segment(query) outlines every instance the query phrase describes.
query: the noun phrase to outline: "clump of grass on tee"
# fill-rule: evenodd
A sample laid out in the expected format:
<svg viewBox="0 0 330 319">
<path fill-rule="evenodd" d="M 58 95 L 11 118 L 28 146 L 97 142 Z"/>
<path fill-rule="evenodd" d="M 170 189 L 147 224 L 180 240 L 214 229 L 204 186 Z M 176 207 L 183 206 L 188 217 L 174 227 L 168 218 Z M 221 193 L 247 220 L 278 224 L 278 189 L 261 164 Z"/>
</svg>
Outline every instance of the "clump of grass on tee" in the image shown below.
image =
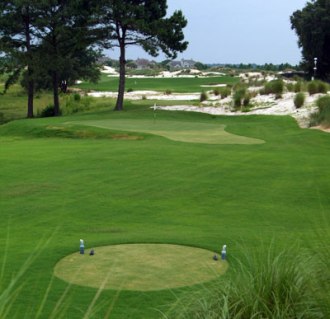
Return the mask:
<svg viewBox="0 0 330 319">
<path fill-rule="evenodd" d="M 244 259 L 233 262 L 232 275 L 226 281 L 225 279 L 209 288 L 205 289 L 202 293 L 180 300 L 167 318 L 186 319 L 199 319 L 203 318 L 220 319 L 225 319 L 229 318 L 236 319 L 252 318 L 285 319 L 297 318 L 306 319 L 315 319 L 322 318 L 322 310 L 319 306 L 312 288 L 313 284 L 309 273 L 315 271 L 311 258 L 292 248 L 277 252 L 272 246 L 267 251 L 263 250 L 259 253 L 247 252 Z"/>
</svg>

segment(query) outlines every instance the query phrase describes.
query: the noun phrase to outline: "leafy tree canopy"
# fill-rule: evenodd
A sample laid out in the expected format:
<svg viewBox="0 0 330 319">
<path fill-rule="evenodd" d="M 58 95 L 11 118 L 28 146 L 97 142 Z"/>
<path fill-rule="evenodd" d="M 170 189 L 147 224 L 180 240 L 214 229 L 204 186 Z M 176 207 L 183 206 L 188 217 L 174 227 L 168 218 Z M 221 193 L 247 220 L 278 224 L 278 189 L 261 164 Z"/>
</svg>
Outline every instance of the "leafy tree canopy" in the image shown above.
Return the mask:
<svg viewBox="0 0 330 319">
<path fill-rule="evenodd" d="M 293 13 L 291 17 L 291 23 L 292 27 L 296 32 L 298 36 L 298 45 L 302 48 L 303 64 L 307 71 L 311 74 L 313 74 L 314 58 L 317 58 L 317 72 L 316 76 L 325 79 L 330 79 L 330 0 L 313 0 L 312 2 L 308 2 L 302 10 L 298 10 Z"/>
</svg>

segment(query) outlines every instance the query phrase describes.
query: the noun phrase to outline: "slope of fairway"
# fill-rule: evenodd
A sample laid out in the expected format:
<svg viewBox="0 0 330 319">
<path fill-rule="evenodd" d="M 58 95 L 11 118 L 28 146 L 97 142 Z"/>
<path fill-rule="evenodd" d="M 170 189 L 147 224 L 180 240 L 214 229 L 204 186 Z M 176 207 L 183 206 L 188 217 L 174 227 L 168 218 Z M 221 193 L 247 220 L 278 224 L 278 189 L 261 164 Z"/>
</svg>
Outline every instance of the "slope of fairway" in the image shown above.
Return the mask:
<svg viewBox="0 0 330 319">
<path fill-rule="evenodd" d="M 185 246 L 160 244 L 127 244 L 99 247 L 95 248 L 96 254 L 90 257 L 87 252 L 83 256 L 78 252 L 65 257 L 56 266 L 55 271 L 55 275 L 64 280 L 79 285 L 97 288 L 125 290 L 148 291 L 177 288 L 183 286 L 189 286 L 214 279 L 223 274 L 227 268 L 227 262 L 213 260 L 213 252 L 203 249 Z"/>
<path fill-rule="evenodd" d="M 1 319 L 109 318 L 114 319 L 160 319 L 183 294 L 194 295 L 210 285 L 222 285 L 228 283 L 239 270 L 239 264 L 249 252 L 262 252 L 271 242 L 280 249 L 298 241 L 303 248 L 313 247 L 313 251 L 320 251 L 322 238 L 318 235 L 329 231 L 330 183 L 330 134 L 299 128 L 291 117 L 259 116 L 229 117 L 190 113 L 158 111 L 155 124 L 165 121 L 159 131 L 180 131 L 180 126 L 191 126 L 190 130 L 201 132 L 226 126 L 226 133 L 267 141 L 263 144 L 228 144 L 186 143 L 174 141 L 151 132 L 147 134 L 140 131 L 144 121 L 153 126 L 153 112 L 149 106 L 129 103 L 123 112 L 106 111 L 62 117 L 14 121 L 0 126 L 0 210 L 2 220 L 0 266 L 0 290 L 4 301 L 0 303 Z M 84 239 L 87 248 L 95 247 L 96 258 L 100 257 L 98 247 L 145 243 L 197 247 L 212 253 L 218 252 L 225 243 L 228 248 L 228 262 L 230 266 L 225 274 L 202 284 L 162 290 L 142 291 L 107 289 L 101 290 L 64 281 L 54 276 L 54 267 L 62 260 L 79 249 L 79 239 Z M 101 121 L 120 124 L 118 130 L 78 124 Z M 142 133 L 130 132 L 128 127 L 132 128 Z"/>
<path fill-rule="evenodd" d="M 265 142 L 263 140 L 232 134 L 225 131 L 225 125 L 218 124 L 202 123 L 178 121 L 154 120 L 114 120 L 109 119 L 105 120 L 74 122 L 81 125 L 85 125 L 114 130 L 140 132 L 158 135 L 162 136 L 175 141 L 194 143 L 217 144 L 261 144 Z"/>
</svg>

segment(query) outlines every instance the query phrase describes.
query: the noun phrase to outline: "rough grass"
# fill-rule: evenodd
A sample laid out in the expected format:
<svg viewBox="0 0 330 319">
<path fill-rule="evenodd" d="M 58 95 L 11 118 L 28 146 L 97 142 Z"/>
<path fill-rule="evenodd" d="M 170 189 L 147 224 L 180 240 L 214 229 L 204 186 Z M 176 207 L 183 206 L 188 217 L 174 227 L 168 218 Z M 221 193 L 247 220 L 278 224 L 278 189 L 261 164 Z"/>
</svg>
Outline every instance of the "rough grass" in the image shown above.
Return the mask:
<svg viewBox="0 0 330 319">
<path fill-rule="evenodd" d="M 128 244 L 124 245 L 120 245 L 96 247 L 94 256 L 89 256 L 88 249 L 83 256 L 78 252 L 70 255 L 61 260 L 56 266 L 54 271 L 57 277 L 72 283 L 83 286 L 87 286 L 97 288 L 123 290 L 146 291 L 170 289 L 202 283 L 216 278 L 223 274 L 227 268 L 227 262 L 213 260 L 214 253 L 207 250 L 184 246 L 160 244 Z"/>
</svg>

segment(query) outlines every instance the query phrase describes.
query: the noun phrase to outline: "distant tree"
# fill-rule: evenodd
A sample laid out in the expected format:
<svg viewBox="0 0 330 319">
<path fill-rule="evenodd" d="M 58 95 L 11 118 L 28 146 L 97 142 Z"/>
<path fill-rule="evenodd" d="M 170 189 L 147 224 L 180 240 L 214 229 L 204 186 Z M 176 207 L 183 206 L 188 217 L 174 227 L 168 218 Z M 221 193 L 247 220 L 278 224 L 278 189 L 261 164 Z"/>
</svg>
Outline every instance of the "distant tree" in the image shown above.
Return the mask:
<svg viewBox="0 0 330 319">
<path fill-rule="evenodd" d="M 44 78 L 43 83 L 47 86 L 51 83 L 53 92 L 54 108 L 54 116 L 60 115 L 59 94 L 59 88 L 65 89 L 69 81 L 73 81 L 82 76 L 89 77 L 93 80 L 97 79 L 98 73 L 96 66 L 98 55 L 91 49 L 91 45 L 100 39 L 99 29 L 94 28 L 97 22 L 94 18 L 93 11 L 94 7 L 92 7 L 93 1 L 78 0 L 74 1 L 60 0 L 43 0 L 36 5 L 37 18 L 34 26 L 36 30 L 35 35 L 41 42 L 39 52 L 40 64 L 38 78 Z"/>
<path fill-rule="evenodd" d="M 21 70 L 25 67 L 27 68 L 26 72 L 28 97 L 27 116 L 29 118 L 33 117 L 33 107 L 34 85 L 33 75 L 35 66 L 34 51 L 36 48 L 36 44 L 33 40 L 33 29 L 32 24 L 35 19 L 35 13 L 34 8 L 35 0 L 21 0 L 3 1 L 0 2 L 0 49 L 8 55 L 9 55 L 12 60 L 15 60 L 16 64 L 11 64 L 11 68 L 12 69 L 8 69 L 10 66 L 8 63 L 6 71 L 13 75 L 8 80 L 7 84 L 13 83 L 13 81 L 18 79 L 18 76 Z"/>
<path fill-rule="evenodd" d="M 314 58 L 318 58 L 317 63 L 317 77 L 324 79 L 329 79 L 330 75 L 330 0 L 313 0 L 312 2 L 308 2 L 302 10 L 298 10 L 293 13 L 291 17 L 291 27 L 295 30 L 298 37 L 298 43 L 302 50 L 303 64 L 306 70 L 309 74 L 313 74 Z"/>
<path fill-rule="evenodd" d="M 205 70 L 209 67 L 207 65 L 200 62 L 196 62 L 195 64 L 195 68 L 199 70 Z"/>
<path fill-rule="evenodd" d="M 108 29 L 110 34 L 109 39 L 113 46 L 118 46 L 120 51 L 119 66 L 119 80 L 118 95 L 115 110 L 122 110 L 125 87 L 126 48 L 130 45 L 136 45 L 141 47 L 152 56 L 157 56 L 160 50 L 164 52 L 168 57 L 175 58 L 177 53 L 186 49 L 188 43 L 184 41 L 183 28 L 188 24 L 181 11 L 174 12 L 172 16 L 166 18 L 167 5 L 165 0 L 100 0 L 100 5 L 104 13 L 103 17 L 100 21 Z"/>
</svg>

